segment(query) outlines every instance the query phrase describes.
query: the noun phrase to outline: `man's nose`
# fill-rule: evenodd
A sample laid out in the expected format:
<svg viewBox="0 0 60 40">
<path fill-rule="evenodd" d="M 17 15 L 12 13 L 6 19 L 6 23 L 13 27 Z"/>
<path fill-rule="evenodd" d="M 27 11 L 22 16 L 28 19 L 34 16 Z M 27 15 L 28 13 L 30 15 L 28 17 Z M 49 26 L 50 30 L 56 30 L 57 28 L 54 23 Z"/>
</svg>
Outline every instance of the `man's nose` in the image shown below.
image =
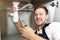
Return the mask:
<svg viewBox="0 0 60 40">
<path fill-rule="evenodd" d="M 40 15 L 38 13 L 37 18 L 40 18 Z"/>
</svg>

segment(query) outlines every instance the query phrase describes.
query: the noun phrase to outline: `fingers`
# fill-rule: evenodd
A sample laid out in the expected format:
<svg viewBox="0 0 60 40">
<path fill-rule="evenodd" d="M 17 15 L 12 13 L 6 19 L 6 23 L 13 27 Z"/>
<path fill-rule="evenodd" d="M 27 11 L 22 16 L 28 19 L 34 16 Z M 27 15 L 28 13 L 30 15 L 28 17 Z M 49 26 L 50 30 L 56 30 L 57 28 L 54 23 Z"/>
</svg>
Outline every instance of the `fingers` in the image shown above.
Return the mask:
<svg viewBox="0 0 60 40">
<path fill-rule="evenodd" d="M 20 34 L 21 37 L 25 39 L 27 39 L 22 35 L 24 34 Z"/>
<path fill-rule="evenodd" d="M 16 12 L 16 9 L 13 5 L 11 8 L 11 12 L 13 13 Z"/>
<path fill-rule="evenodd" d="M 23 33 L 24 29 L 25 28 L 19 27 L 17 27 L 18 31 L 21 33 Z"/>
</svg>

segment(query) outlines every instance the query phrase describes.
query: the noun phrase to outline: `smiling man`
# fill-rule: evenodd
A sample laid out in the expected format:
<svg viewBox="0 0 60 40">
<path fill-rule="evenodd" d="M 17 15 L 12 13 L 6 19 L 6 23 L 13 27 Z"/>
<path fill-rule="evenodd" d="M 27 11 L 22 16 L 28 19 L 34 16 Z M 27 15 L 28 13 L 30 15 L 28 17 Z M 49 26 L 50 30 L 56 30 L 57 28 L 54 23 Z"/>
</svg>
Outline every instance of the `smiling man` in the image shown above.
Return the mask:
<svg viewBox="0 0 60 40">
<path fill-rule="evenodd" d="M 33 40 L 60 40 L 60 23 L 58 22 L 47 23 L 48 15 L 48 11 L 46 7 L 44 6 L 37 6 L 34 10 L 34 19 L 37 25 L 38 30 L 37 28 L 35 32 L 34 32 L 32 28 L 28 27 L 23 27 L 22 29 L 22 25 L 20 19 L 16 24 L 15 23 L 16 27 L 21 34 L 22 32 L 22 36 L 26 38 L 26 39 Z M 15 9 L 11 11 L 15 12 L 16 9 L 14 8 L 11 9 Z"/>
<path fill-rule="evenodd" d="M 43 6 L 38 6 L 40 7 L 36 7 L 34 12 L 35 14 L 34 19 L 35 17 L 35 21 L 36 23 L 38 28 L 35 33 L 44 38 L 49 39 L 45 31 L 45 28 L 44 27 L 48 26 L 49 24 L 50 23 L 46 23 L 48 18 L 48 12 L 47 8 Z M 46 25 L 46 26 L 45 26 L 45 25 Z"/>
</svg>

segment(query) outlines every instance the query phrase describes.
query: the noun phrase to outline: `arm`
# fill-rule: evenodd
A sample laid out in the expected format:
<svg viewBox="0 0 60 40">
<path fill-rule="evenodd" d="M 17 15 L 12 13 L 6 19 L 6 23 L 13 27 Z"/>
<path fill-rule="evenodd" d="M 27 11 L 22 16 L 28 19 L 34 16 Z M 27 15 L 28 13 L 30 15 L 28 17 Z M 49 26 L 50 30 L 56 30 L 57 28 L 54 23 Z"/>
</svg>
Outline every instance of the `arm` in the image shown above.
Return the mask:
<svg viewBox="0 0 60 40">
<path fill-rule="evenodd" d="M 59 22 L 56 22 L 52 23 L 51 27 L 52 26 L 54 30 L 53 29 L 53 34 L 52 34 L 54 39 L 56 40 L 60 40 L 60 23 Z"/>
<path fill-rule="evenodd" d="M 32 36 L 30 40 L 47 40 L 35 34 L 33 35 Z"/>
</svg>

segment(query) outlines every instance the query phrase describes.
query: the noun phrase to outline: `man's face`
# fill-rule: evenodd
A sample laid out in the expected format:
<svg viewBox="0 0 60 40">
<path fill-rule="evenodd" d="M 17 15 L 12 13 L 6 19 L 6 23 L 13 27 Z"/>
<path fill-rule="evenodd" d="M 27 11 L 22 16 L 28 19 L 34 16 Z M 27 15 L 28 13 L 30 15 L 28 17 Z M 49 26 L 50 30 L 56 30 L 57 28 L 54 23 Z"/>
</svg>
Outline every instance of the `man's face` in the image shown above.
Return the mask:
<svg viewBox="0 0 60 40">
<path fill-rule="evenodd" d="M 43 25 L 47 20 L 45 19 L 48 19 L 48 15 L 46 13 L 45 9 L 41 8 L 39 8 L 35 10 L 35 14 L 34 18 L 37 25 Z"/>
</svg>

